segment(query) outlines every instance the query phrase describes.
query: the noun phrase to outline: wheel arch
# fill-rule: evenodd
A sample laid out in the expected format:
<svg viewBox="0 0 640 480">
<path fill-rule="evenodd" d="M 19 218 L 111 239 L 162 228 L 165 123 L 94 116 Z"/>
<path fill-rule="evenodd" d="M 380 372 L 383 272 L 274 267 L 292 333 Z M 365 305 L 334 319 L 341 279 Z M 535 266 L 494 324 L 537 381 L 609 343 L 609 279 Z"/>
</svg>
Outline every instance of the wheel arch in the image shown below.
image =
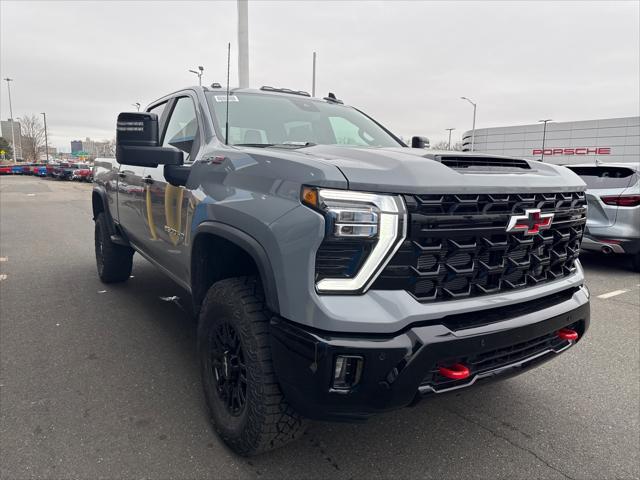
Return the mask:
<svg viewBox="0 0 640 480">
<path fill-rule="evenodd" d="M 207 265 L 207 261 L 203 262 L 203 258 L 214 258 L 213 252 L 205 247 L 212 245 L 208 242 L 216 242 L 216 246 L 222 248 L 221 255 L 246 255 L 253 263 L 262 283 L 266 305 L 274 313 L 280 312 L 274 272 L 268 256 L 264 248 L 255 238 L 241 230 L 227 224 L 213 221 L 204 221 L 197 226 L 191 249 L 191 287 L 194 304 L 198 309 L 209 287 L 216 281 L 232 276 L 245 274 L 248 272 L 242 270 L 242 260 L 232 266 L 230 270 L 226 270 L 212 277 L 208 272 L 204 272 L 202 267 Z"/>
<path fill-rule="evenodd" d="M 108 207 L 108 202 L 107 195 L 104 189 L 98 187 L 94 187 L 92 191 L 92 206 L 93 220 L 95 221 L 100 213 L 104 213 L 106 217 L 108 227 L 110 235 L 116 234 L 116 230 L 112 216 Z"/>
</svg>

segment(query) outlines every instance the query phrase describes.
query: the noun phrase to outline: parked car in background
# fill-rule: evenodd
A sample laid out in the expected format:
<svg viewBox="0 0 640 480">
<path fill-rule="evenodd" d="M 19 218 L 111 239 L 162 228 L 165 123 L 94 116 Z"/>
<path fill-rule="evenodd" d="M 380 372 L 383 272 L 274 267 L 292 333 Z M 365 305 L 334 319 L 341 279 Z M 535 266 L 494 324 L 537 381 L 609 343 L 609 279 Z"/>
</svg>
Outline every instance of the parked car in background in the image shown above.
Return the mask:
<svg viewBox="0 0 640 480">
<path fill-rule="evenodd" d="M 22 165 L 14 164 L 13 166 L 12 164 L 11 174 L 17 175 L 15 174 L 20 174 L 20 175 L 24 173 L 24 166 Z"/>
<path fill-rule="evenodd" d="M 47 166 L 45 165 L 35 165 L 32 170 L 32 174 L 36 176 L 43 177 L 47 176 Z"/>
<path fill-rule="evenodd" d="M 12 172 L 12 166 L 10 165 L 0 165 L 0 175 L 10 175 Z"/>
<path fill-rule="evenodd" d="M 57 162 L 51 162 L 46 165 L 46 175 L 52 177 L 54 176 L 54 171 L 59 165 L 59 163 Z"/>
<path fill-rule="evenodd" d="M 71 180 L 90 182 L 92 179 L 92 168 L 88 165 L 78 165 L 79 168 L 75 169 L 72 174 Z"/>
<path fill-rule="evenodd" d="M 71 180 L 73 176 L 74 171 L 80 168 L 78 163 L 71 163 L 63 162 L 60 166 L 58 173 L 57 178 L 61 180 Z"/>
<path fill-rule="evenodd" d="M 606 254 L 626 254 L 632 256 L 634 268 L 640 272 L 640 162 L 636 163 L 623 163 L 592 165 L 576 165 L 568 167 L 582 178 L 587 185 L 588 218 L 581 249 L 596 251 Z"/>
</svg>

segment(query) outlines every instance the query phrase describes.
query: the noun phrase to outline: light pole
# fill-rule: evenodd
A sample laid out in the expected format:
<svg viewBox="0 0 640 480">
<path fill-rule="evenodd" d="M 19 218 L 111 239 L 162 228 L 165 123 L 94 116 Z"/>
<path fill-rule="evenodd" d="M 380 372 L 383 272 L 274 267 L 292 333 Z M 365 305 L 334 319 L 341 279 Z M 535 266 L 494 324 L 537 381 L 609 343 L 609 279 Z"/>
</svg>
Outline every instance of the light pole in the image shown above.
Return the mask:
<svg viewBox="0 0 640 480">
<path fill-rule="evenodd" d="M 4 79 L 7 83 L 10 114 L 10 119 L 12 139 L 12 152 L 14 164 L 17 160 L 17 153 L 15 141 L 14 123 L 12 109 L 10 82 L 14 80 L 8 77 Z"/>
<path fill-rule="evenodd" d="M 317 55 L 315 51 L 313 53 L 312 80 L 312 97 L 315 97 L 316 85 L 316 61 Z"/>
<path fill-rule="evenodd" d="M 48 140 L 47 126 L 46 117 L 46 113 L 42 111 L 41 116 L 42 114 L 44 119 L 45 139 L 45 145 L 46 159 L 47 163 L 49 163 L 49 159 Z"/>
<path fill-rule="evenodd" d="M 138 102 L 131 104 L 133 106 L 137 108 L 137 111 L 141 110 L 140 109 L 141 104 Z"/>
<path fill-rule="evenodd" d="M 448 150 L 451 150 L 451 138 L 452 130 L 455 130 L 455 128 L 446 128 L 445 131 L 446 129 L 449 133 L 448 148 Z"/>
<path fill-rule="evenodd" d="M 476 116 L 477 104 L 468 98 L 464 96 L 460 98 L 467 101 L 472 105 L 473 105 L 473 117 L 472 134 L 472 138 L 471 149 L 472 153 L 474 151 L 475 143 L 475 132 Z"/>
<path fill-rule="evenodd" d="M 237 27 L 238 49 L 238 79 L 240 88 L 249 88 L 249 36 L 248 13 L 248 0 L 237 0 L 237 8 L 238 22 Z"/>
<path fill-rule="evenodd" d="M 203 66 L 198 66 L 198 71 L 189 69 L 191 70 L 188 71 L 197 75 L 199 80 L 199 86 L 202 86 L 202 82 L 201 79 L 203 74 L 204 68 Z"/>
<path fill-rule="evenodd" d="M 542 150 L 541 158 L 541 162 L 544 162 L 544 154 L 546 135 L 546 131 L 547 123 L 553 120 L 551 119 L 543 119 L 538 121 L 539 123 L 543 123 L 544 124 L 543 129 Z"/>
</svg>

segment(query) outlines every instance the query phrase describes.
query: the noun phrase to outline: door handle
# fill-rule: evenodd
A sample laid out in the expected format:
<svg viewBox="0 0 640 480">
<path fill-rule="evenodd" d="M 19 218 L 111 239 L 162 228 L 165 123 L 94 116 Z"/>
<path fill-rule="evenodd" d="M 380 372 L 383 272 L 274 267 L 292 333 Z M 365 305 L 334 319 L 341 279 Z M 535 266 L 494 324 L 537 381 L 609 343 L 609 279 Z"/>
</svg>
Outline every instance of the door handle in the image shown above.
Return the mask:
<svg viewBox="0 0 640 480">
<path fill-rule="evenodd" d="M 150 175 L 143 178 L 143 182 L 147 184 L 153 184 L 154 182 L 153 178 Z"/>
<path fill-rule="evenodd" d="M 121 178 L 125 178 L 126 177 L 126 173 L 122 172 L 118 172 L 118 176 Z"/>
</svg>

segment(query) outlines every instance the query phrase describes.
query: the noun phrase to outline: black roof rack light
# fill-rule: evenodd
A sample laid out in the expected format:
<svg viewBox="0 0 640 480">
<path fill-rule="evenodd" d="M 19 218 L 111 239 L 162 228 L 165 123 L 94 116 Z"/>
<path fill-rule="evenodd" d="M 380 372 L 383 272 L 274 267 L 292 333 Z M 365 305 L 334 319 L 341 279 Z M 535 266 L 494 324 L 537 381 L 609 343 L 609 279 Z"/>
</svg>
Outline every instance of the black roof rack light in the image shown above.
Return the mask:
<svg viewBox="0 0 640 480">
<path fill-rule="evenodd" d="M 286 88 L 277 88 L 269 86 L 263 86 L 259 89 L 263 91 L 275 92 L 291 94 L 309 97 L 311 96 L 308 92 L 302 91 L 298 91 Z"/>
<path fill-rule="evenodd" d="M 337 99 L 334 93 L 330 92 L 329 92 L 327 97 L 322 98 L 328 102 L 340 104 L 344 104 L 345 103 L 341 100 Z"/>
</svg>

